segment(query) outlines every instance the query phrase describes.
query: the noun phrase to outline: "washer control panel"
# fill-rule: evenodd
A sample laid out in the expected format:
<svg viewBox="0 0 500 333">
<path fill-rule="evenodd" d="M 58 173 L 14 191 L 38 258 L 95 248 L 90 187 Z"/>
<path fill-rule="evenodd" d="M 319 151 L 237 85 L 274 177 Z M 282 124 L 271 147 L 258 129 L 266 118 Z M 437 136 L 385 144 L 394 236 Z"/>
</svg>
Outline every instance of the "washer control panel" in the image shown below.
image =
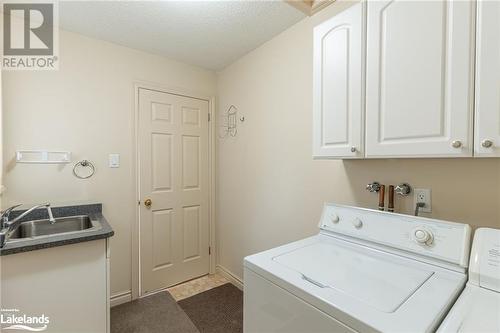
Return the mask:
<svg viewBox="0 0 500 333">
<path fill-rule="evenodd" d="M 471 230 L 468 225 L 439 220 L 367 209 L 330 204 L 325 204 L 320 224 L 323 233 L 334 233 L 369 241 L 382 245 L 423 255 L 466 267 L 468 263 L 469 245 Z"/>
</svg>

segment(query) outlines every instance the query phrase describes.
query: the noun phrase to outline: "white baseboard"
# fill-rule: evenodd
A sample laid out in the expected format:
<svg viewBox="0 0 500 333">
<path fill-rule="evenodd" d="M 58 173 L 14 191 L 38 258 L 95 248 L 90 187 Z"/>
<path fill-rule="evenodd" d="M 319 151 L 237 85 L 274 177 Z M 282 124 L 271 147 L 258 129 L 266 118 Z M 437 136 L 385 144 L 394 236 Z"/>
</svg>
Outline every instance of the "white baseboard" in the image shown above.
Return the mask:
<svg viewBox="0 0 500 333">
<path fill-rule="evenodd" d="M 244 285 L 242 279 L 224 267 L 220 265 L 216 265 L 216 272 L 220 274 L 230 281 L 231 283 L 241 290 L 243 290 Z"/>
<path fill-rule="evenodd" d="M 112 307 L 125 303 L 132 301 L 132 298 L 131 291 L 128 291 L 120 293 L 110 296 L 110 306 Z"/>
<path fill-rule="evenodd" d="M 216 265 L 216 273 L 218 273 L 225 277 L 228 280 L 239 289 L 243 291 L 243 283 L 242 279 L 221 265 Z M 131 291 L 127 291 L 123 292 L 110 296 L 110 306 L 112 307 L 132 301 L 132 296 Z M 156 292 L 164 292 L 167 288 L 160 290 Z M 149 296 L 149 294 L 145 296 Z"/>
</svg>

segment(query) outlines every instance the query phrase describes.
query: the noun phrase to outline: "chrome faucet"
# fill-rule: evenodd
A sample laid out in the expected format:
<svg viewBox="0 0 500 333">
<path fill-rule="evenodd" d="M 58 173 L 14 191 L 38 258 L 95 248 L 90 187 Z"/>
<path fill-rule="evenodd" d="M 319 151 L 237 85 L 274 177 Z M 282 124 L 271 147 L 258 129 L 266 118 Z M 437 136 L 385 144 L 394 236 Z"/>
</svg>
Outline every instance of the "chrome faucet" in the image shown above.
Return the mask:
<svg viewBox="0 0 500 333">
<path fill-rule="evenodd" d="M 55 223 L 55 219 L 51 210 L 50 203 L 44 203 L 32 207 L 13 219 L 14 220 L 9 220 L 10 214 L 13 210 L 22 205 L 15 205 L 4 210 L 0 212 L 0 248 L 4 246 L 6 242 L 10 237 L 12 233 L 21 223 L 21 219 L 28 215 L 33 211 L 39 208 L 44 207 L 46 208 L 49 216 L 49 220 L 51 224 Z"/>
</svg>

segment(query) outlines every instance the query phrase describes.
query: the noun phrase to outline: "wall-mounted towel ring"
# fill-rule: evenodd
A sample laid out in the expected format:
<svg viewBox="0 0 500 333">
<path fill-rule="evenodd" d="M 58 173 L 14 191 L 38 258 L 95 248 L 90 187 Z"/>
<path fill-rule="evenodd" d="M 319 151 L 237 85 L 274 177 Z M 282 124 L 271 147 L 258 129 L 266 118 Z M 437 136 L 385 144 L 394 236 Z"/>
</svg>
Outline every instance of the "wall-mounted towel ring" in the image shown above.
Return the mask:
<svg viewBox="0 0 500 333">
<path fill-rule="evenodd" d="M 83 160 L 76 163 L 73 168 L 73 174 L 78 178 L 83 179 L 87 179 L 93 176 L 95 172 L 95 168 L 93 164 L 88 160 Z M 86 175 L 80 175 L 77 170 L 81 168 L 88 168 L 90 169 L 90 173 Z"/>
</svg>

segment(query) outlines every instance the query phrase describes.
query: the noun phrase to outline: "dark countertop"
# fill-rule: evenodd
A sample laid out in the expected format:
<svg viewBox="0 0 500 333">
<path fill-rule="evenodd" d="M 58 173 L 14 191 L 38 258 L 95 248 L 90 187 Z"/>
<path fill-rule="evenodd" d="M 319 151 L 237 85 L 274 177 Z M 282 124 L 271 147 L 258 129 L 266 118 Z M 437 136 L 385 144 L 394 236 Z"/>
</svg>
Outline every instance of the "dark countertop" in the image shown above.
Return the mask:
<svg viewBox="0 0 500 333">
<path fill-rule="evenodd" d="M 59 234 L 37 238 L 28 238 L 11 242 L 7 241 L 4 247 L 0 249 L 0 256 L 60 246 L 112 237 L 114 232 L 110 225 L 102 214 L 102 204 L 87 204 L 80 205 L 57 207 L 51 208 L 55 218 L 80 215 L 87 215 L 91 218 L 99 221 L 101 228 L 96 230 L 76 233 Z M 47 210 L 43 208 L 34 211 L 21 220 L 23 221 L 29 221 L 48 218 Z M 11 219 L 21 214 L 23 210 L 11 212 Z"/>
</svg>

